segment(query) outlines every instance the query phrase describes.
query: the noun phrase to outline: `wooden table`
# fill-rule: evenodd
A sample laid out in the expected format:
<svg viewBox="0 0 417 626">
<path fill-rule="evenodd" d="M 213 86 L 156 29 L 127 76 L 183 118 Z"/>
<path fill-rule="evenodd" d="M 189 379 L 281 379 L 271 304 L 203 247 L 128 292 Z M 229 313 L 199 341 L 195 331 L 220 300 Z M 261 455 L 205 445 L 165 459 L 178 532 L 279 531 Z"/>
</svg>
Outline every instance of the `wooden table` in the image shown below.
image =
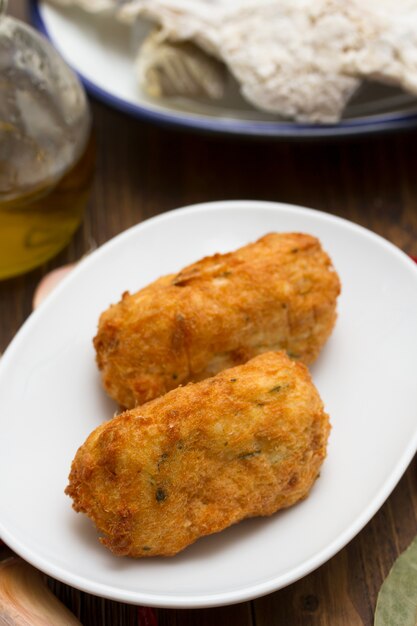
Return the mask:
<svg viewBox="0 0 417 626">
<path fill-rule="evenodd" d="M 243 140 L 201 136 L 159 129 L 128 118 L 97 103 L 92 103 L 98 145 L 97 172 L 90 204 L 84 222 L 68 248 L 49 264 L 25 276 L 0 283 L 0 350 L 4 350 L 30 312 L 34 290 L 41 277 L 52 268 L 77 260 L 94 245 L 100 245 L 123 230 L 154 215 L 191 203 L 222 199 L 259 199 L 281 201 L 313 207 L 352 220 L 382 235 L 410 254 L 417 255 L 417 132 L 330 143 L 306 143 L 256 142 Z M 416 465 L 414 461 L 386 503 L 365 528 L 348 546 L 318 570 L 287 588 L 252 602 L 210 610 L 158 610 L 160 626 L 178 626 L 234 624 L 241 626 L 367 626 L 372 624 L 377 593 L 395 558 L 410 542 L 417 531 L 417 492 Z M 133 607 L 103 600 L 77 591 L 51 580 L 52 588 L 86 626 L 139 625 L 137 610 Z M 13 0 L 11 12 L 21 17 L 25 16 L 23 0 Z"/>
</svg>

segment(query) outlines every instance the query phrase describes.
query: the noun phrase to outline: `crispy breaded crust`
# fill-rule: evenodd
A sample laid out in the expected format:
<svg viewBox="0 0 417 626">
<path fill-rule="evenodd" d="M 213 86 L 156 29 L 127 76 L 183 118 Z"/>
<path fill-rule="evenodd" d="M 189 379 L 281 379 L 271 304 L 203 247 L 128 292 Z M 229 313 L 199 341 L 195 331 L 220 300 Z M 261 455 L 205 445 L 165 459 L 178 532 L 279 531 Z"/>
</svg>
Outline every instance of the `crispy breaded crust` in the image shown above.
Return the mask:
<svg viewBox="0 0 417 626">
<path fill-rule="evenodd" d="M 175 554 L 202 536 L 217 532 L 247 517 L 269 515 L 278 510 L 292 505 L 307 495 L 317 476 L 326 452 L 329 422 L 321 401 L 305 366 L 289 359 L 283 351 L 260 355 L 244 365 L 225 371 L 210 379 L 178 388 L 155 400 L 121 415 L 97 428 L 78 451 L 73 462 L 66 493 L 72 497 L 75 510 L 85 512 L 103 534 L 101 542 L 116 554 L 143 557 Z"/>
<path fill-rule="evenodd" d="M 94 343 L 105 389 L 122 407 L 130 408 L 159 396 L 181 384 L 201 380 L 267 351 L 284 349 L 291 356 L 308 364 L 314 360 L 331 332 L 336 318 L 336 300 L 340 290 L 339 279 L 327 255 L 316 238 L 302 234 L 270 234 L 232 253 L 205 258 L 175 275 L 165 276 L 133 295 L 126 293 L 118 304 L 112 306 L 102 314 Z"/>
</svg>

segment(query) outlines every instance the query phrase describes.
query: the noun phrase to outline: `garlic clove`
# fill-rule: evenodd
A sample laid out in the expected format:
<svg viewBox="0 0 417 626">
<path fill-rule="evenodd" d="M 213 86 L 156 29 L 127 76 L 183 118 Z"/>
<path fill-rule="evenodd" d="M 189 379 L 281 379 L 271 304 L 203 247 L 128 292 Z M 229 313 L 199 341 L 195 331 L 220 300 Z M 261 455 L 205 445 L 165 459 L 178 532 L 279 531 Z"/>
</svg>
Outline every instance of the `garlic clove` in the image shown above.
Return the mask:
<svg viewBox="0 0 417 626">
<path fill-rule="evenodd" d="M 0 562 L 0 623 L 9 626 L 81 626 L 81 624 L 75 617 L 53 594 L 44 583 L 39 572 L 21 559 L 13 556 Z"/>
</svg>

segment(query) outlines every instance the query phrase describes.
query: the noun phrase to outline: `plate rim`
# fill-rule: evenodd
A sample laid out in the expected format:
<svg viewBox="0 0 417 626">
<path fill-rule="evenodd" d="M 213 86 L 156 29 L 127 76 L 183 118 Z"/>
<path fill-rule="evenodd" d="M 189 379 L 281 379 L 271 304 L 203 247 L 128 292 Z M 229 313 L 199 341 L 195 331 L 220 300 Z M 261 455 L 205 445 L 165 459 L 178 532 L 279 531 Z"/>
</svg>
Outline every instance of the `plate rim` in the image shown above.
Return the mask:
<svg viewBox="0 0 417 626">
<path fill-rule="evenodd" d="M 287 140 L 306 140 L 339 138 L 357 136 L 363 136 L 409 129 L 417 126 L 417 103 L 415 113 L 406 112 L 394 114 L 377 114 L 372 116 L 372 120 L 366 117 L 359 117 L 355 121 L 345 120 L 335 124 L 314 124 L 287 122 L 251 121 L 234 120 L 230 119 L 187 117 L 187 114 L 170 113 L 154 110 L 138 104 L 133 104 L 105 90 L 97 85 L 78 71 L 73 68 L 88 93 L 96 99 L 110 107 L 134 118 L 167 128 L 188 130 L 207 134 L 239 136 L 250 138 L 271 138 Z M 31 23 L 55 48 L 53 37 L 49 31 L 42 14 L 41 5 L 44 0 L 31 0 L 29 4 L 29 14 Z M 72 67 L 70 60 L 65 61 Z"/>
<path fill-rule="evenodd" d="M 273 592 L 297 581 L 322 565 L 344 547 L 360 532 L 389 496 L 401 478 L 417 450 L 417 428 L 386 482 L 376 493 L 368 505 L 356 519 L 335 539 L 328 546 L 285 574 L 257 584 L 247 585 L 241 589 L 213 594 L 200 594 L 190 597 L 178 594 L 174 596 L 137 591 L 133 592 L 124 590 L 70 573 L 60 566 L 51 563 L 47 558 L 37 555 L 35 550 L 6 527 L 0 518 L 0 536 L 17 554 L 42 571 L 66 584 L 91 594 L 121 602 L 165 608 L 208 608 L 247 601 Z M 86 267 L 125 239 L 132 237 L 156 223 L 173 219 L 178 215 L 192 214 L 209 211 L 221 211 L 225 208 L 235 210 L 255 210 L 260 208 L 275 212 L 292 210 L 302 216 L 314 216 L 321 221 L 333 223 L 365 236 L 386 249 L 397 257 L 407 271 L 413 272 L 417 288 L 417 266 L 403 251 L 381 236 L 359 225 L 337 216 L 313 209 L 285 203 L 250 200 L 228 200 L 200 203 L 183 207 L 155 216 L 127 229 L 106 242 L 90 255 L 82 260 L 54 291 L 43 305 L 29 316 L 10 343 L 0 361 L 0 387 L 4 371 L 39 316 L 44 314 L 70 282 L 77 280 L 78 274 L 83 272 Z"/>
</svg>

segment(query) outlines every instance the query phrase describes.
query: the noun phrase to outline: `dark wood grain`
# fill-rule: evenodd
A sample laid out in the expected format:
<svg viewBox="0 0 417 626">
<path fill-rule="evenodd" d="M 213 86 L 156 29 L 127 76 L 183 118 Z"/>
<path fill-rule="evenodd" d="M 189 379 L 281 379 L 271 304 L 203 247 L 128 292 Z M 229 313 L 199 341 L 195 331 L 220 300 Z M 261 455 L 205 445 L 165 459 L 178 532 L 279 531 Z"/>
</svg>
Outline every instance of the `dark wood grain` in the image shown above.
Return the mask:
<svg viewBox="0 0 417 626">
<path fill-rule="evenodd" d="M 251 198 L 281 201 L 309 206 L 349 219 L 382 235 L 410 254 L 417 255 L 417 132 L 338 142 L 296 144 L 273 141 L 256 142 L 195 135 L 161 129 L 130 119 L 97 103 L 92 103 L 97 143 L 97 170 L 90 204 L 81 227 L 68 248 L 49 264 L 25 276 L 0 283 L 0 349 L 3 351 L 30 312 L 34 289 L 42 275 L 52 268 L 78 259 L 85 253 L 127 228 L 149 217 L 186 204 L 221 199 Z M 371 626 L 377 593 L 395 558 L 408 544 L 417 532 L 417 495 L 416 464 L 414 461 L 387 502 L 361 533 L 343 550 L 326 564 L 300 581 L 278 592 L 250 603 L 208 610 L 188 611 L 159 610 L 160 626 L 206 626 L 228 624 L 253 626 Z M 140 624 L 136 608 L 92 597 L 51 580 L 50 585 L 56 593 L 79 617 L 84 625 L 129 625 Z M 23 0 L 12 0 L 10 12 L 24 17 Z M 331 515 L 331 511 L 323 511 L 323 516 Z"/>
</svg>

